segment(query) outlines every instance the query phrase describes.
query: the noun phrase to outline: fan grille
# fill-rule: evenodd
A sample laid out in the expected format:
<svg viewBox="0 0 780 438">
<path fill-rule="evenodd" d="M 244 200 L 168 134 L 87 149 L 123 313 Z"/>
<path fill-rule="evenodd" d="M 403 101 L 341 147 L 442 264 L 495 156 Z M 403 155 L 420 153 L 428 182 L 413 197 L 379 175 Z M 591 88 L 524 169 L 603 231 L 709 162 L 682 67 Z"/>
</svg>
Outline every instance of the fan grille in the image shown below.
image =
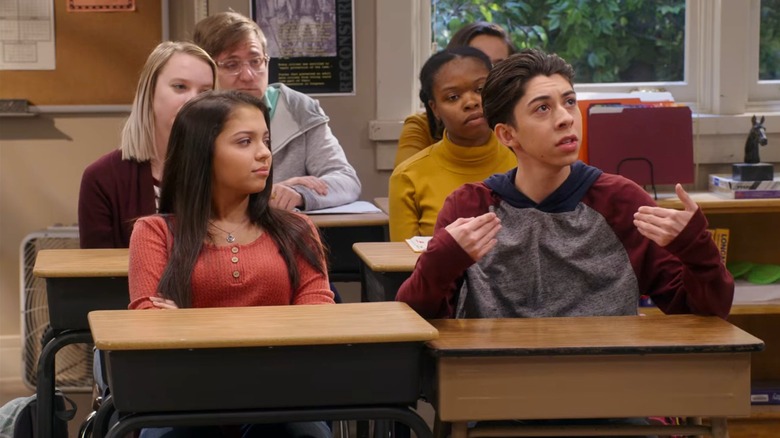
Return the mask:
<svg viewBox="0 0 780 438">
<path fill-rule="evenodd" d="M 42 342 L 49 326 L 49 316 L 45 280 L 33 276 L 33 269 L 38 251 L 46 249 L 79 248 L 78 232 L 76 227 L 52 227 L 44 231 L 35 232 L 26 236 L 21 245 L 20 251 L 21 281 L 22 325 L 23 346 L 22 359 L 24 368 L 23 382 L 32 389 L 37 385 L 37 374 L 38 362 L 42 349 Z M 71 344 L 59 350 L 56 355 L 56 387 L 66 391 L 90 391 L 92 384 L 92 344 Z"/>
</svg>

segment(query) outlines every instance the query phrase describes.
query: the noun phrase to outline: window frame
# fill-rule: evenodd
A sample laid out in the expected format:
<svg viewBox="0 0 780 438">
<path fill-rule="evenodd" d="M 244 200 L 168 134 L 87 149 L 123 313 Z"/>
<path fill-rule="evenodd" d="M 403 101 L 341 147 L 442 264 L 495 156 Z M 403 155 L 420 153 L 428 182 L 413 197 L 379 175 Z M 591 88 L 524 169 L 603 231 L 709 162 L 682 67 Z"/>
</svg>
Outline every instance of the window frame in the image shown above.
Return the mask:
<svg viewBox="0 0 780 438">
<path fill-rule="evenodd" d="M 677 102 L 690 105 L 694 111 L 694 130 L 698 144 L 700 137 L 731 135 L 741 137 L 746 133 L 745 126 L 752 114 L 766 115 L 767 133 L 780 133 L 780 87 L 772 83 L 780 81 L 757 81 L 758 53 L 760 0 L 688 0 L 686 11 L 686 82 L 696 91 L 687 90 L 681 94 L 671 90 Z M 376 142 L 376 169 L 381 170 L 392 170 L 397 142 L 405 117 L 420 109 L 418 71 L 432 53 L 431 0 L 377 0 L 377 119 L 369 123 L 369 139 Z M 734 153 L 725 150 L 714 155 L 710 150 L 718 141 L 714 141 L 699 151 L 705 162 L 732 162 Z M 575 88 L 582 91 L 588 87 L 584 84 Z M 626 89 L 634 88 L 638 84 L 630 84 Z M 653 82 L 653 88 L 661 85 Z M 750 62 L 756 66 L 748 68 Z"/>
<path fill-rule="evenodd" d="M 760 30 L 760 12 L 761 0 L 750 0 L 750 21 L 749 58 L 752 62 L 748 62 L 748 78 L 752 78 L 749 82 L 748 99 L 752 107 L 771 107 L 773 102 L 780 107 L 780 80 L 769 80 L 763 81 L 758 79 L 759 75 Z"/>
<path fill-rule="evenodd" d="M 740 114 L 749 111 L 780 111 L 780 81 L 758 81 L 760 23 L 760 0 L 723 0 L 719 3 L 708 0 L 686 0 L 685 79 L 680 82 L 613 83 L 607 84 L 575 84 L 575 90 L 587 92 L 628 92 L 636 90 L 666 90 L 671 92 L 677 102 L 691 106 L 696 112 L 720 115 Z M 421 62 L 431 54 L 431 44 L 422 43 L 420 47 L 426 56 Z M 420 0 L 430 8 L 431 0 Z"/>
</svg>

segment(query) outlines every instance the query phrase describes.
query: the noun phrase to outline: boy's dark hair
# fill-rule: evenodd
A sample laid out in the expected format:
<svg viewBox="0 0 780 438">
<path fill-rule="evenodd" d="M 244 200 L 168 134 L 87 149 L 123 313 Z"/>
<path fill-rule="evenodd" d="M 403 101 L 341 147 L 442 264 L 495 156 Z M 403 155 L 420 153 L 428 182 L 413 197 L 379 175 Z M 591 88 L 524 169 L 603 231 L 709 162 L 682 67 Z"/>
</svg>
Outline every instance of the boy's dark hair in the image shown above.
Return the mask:
<svg viewBox="0 0 780 438">
<path fill-rule="evenodd" d="M 489 72 L 492 66 L 490 59 L 481 50 L 467 46 L 441 50 L 430 57 L 421 69 L 419 78 L 421 86 L 419 97 L 425 107 L 431 135 L 434 139 L 439 140 L 442 138 L 443 127 L 440 122 L 435 116 L 430 106 L 429 101 L 434 99 L 433 88 L 435 78 L 442 67 L 451 61 L 458 58 L 474 58 L 482 62 Z"/>
<path fill-rule="evenodd" d="M 464 26 L 455 33 L 450 40 L 446 48 L 449 49 L 468 46 L 475 37 L 482 35 L 494 36 L 502 39 L 507 45 L 510 55 L 517 52 L 509 37 L 508 33 L 500 26 L 496 24 L 482 21 L 478 21 Z"/>
<path fill-rule="evenodd" d="M 558 74 L 567 79 L 569 83 L 573 85 L 574 73 L 573 67 L 556 54 L 549 54 L 537 49 L 525 49 L 500 62 L 491 70 L 482 91 L 483 107 L 483 113 L 491 129 L 495 128 L 496 124 L 503 123 L 512 125 L 514 108 L 519 100 L 523 97 L 529 81 L 538 75 L 549 76 Z"/>
</svg>

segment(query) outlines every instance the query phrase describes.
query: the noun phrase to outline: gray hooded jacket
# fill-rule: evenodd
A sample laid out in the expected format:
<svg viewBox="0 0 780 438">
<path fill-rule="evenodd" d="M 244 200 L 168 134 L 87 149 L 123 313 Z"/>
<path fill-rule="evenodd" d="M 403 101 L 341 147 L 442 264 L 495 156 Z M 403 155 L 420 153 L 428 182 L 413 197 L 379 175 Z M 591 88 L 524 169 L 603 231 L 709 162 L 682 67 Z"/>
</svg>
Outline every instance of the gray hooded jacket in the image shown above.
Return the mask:
<svg viewBox="0 0 780 438">
<path fill-rule="evenodd" d="M 280 182 L 293 177 L 308 176 L 315 176 L 323 180 L 328 186 L 328 195 L 321 196 L 309 188 L 298 185 L 293 188 L 304 197 L 305 210 L 313 210 L 346 204 L 357 200 L 361 192 L 361 184 L 354 169 L 348 162 L 339 141 L 333 134 L 328 124 L 329 119 L 317 101 L 282 84 L 276 83 L 269 86 L 279 89 L 280 93 L 271 125 L 274 182 Z"/>
</svg>

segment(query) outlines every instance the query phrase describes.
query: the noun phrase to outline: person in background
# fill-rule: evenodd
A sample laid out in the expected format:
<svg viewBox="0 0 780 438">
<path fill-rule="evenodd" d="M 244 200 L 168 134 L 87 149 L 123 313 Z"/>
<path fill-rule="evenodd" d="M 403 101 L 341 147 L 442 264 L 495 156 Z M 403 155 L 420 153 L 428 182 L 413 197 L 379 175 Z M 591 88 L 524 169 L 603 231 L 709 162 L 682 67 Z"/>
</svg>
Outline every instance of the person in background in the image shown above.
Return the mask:
<svg viewBox="0 0 780 438">
<path fill-rule="evenodd" d="M 222 12 L 206 18 L 196 24 L 192 40 L 214 58 L 218 66 L 217 88 L 224 90 L 239 90 L 263 99 L 270 111 L 271 123 L 270 129 L 274 132 L 271 150 L 275 161 L 274 191 L 271 196 L 272 205 L 285 209 L 313 210 L 346 204 L 357 200 L 361 191 L 361 184 L 354 169 L 348 162 L 341 146 L 328 125 L 329 118 L 325 114 L 317 101 L 280 83 L 268 84 L 269 59 L 266 39 L 258 25 L 247 17 L 234 12 Z"/>
<path fill-rule="evenodd" d="M 647 295 L 666 314 L 688 313 L 726 317 L 730 312 L 735 282 L 722 263 L 718 249 L 708 233 L 705 215 L 678 183 L 675 190 L 685 210 L 659 208 L 643 188 L 623 177 L 606 173 L 577 160 L 583 124 L 573 85 L 574 69 L 561 58 L 538 50 L 525 50 L 498 64 L 489 74 L 483 90 L 485 116 L 500 141 L 515 152 L 517 168 L 478 183 L 465 184 L 446 199 L 437 219 L 433 236 L 410 278 L 401 287 L 396 296 L 426 318 L 485 318 L 637 315 L 640 295 Z"/>
<path fill-rule="evenodd" d="M 437 215 L 448 195 L 463 184 L 482 180 L 495 173 L 504 172 L 516 166 L 514 154 L 500 143 L 488 126 L 483 114 L 481 91 L 491 67 L 490 59 L 480 50 L 468 46 L 439 51 L 427 61 L 420 72 L 420 98 L 426 108 L 427 118 L 433 126 L 434 120 L 439 120 L 445 128 L 442 140 L 430 147 L 419 152 L 396 167 L 390 178 L 389 187 L 389 206 L 390 240 L 399 242 L 416 235 L 431 236 Z"/>
<path fill-rule="evenodd" d="M 270 206 L 274 165 L 270 148 L 269 112 L 261 100 L 247 93 L 228 91 L 205 93 L 188 102 L 181 110 L 173 125 L 163 177 L 159 214 L 138 219 L 134 228 L 130 244 L 128 277 L 131 309 L 166 309 L 216 307 L 333 304 L 333 294 L 329 288 L 324 252 L 317 229 L 305 215 Z M 232 436 L 328 437 L 332 434 L 324 422 L 302 422 L 298 423 L 245 425 L 232 427 L 160 428 L 143 429 L 140 437 Z"/>
<path fill-rule="evenodd" d="M 489 57 L 491 64 L 495 65 L 516 51 L 506 31 L 497 24 L 485 22 L 476 22 L 464 26 L 455 33 L 446 47 L 448 49 L 467 46 L 476 48 L 482 51 Z M 395 167 L 416 153 L 441 140 L 443 127 L 439 123 L 431 124 L 426 112 L 411 115 L 406 118 L 400 136 L 394 166 Z"/>
<path fill-rule="evenodd" d="M 121 133 L 120 148 L 103 156 L 86 168 L 82 176 L 78 205 L 78 219 L 81 248 L 128 248 L 133 222 L 137 218 L 155 213 L 169 135 L 174 118 L 183 104 L 198 94 L 213 89 L 216 72 L 216 65 L 206 52 L 194 44 L 186 42 L 163 42 L 156 47 L 149 56 L 142 70 L 129 117 Z"/>
</svg>

